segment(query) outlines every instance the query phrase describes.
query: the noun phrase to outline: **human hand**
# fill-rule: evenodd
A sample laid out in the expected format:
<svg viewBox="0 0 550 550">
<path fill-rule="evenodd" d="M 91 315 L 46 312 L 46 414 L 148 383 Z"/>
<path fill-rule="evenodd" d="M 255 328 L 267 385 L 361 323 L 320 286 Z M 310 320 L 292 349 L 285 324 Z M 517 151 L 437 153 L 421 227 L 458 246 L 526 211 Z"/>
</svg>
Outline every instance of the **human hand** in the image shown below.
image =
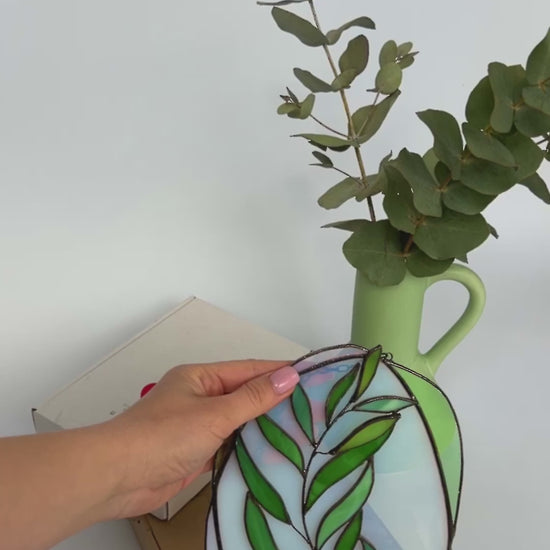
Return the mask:
<svg viewBox="0 0 550 550">
<path fill-rule="evenodd" d="M 291 394 L 299 378 L 295 370 L 285 362 L 246 360 L 220 363 L 181 366 L 171 369 L 147 395 L 128 410 L 104 425 L 113 439 L 125 449 L 123 474 L 110 500 L 108 515 L 112 517 L 127 517 L 149 512 L 168 500 L 200 474 L 210 469 L 213 457 L 219 447 L 240 425 L 268 411 Z"/>
</svg>

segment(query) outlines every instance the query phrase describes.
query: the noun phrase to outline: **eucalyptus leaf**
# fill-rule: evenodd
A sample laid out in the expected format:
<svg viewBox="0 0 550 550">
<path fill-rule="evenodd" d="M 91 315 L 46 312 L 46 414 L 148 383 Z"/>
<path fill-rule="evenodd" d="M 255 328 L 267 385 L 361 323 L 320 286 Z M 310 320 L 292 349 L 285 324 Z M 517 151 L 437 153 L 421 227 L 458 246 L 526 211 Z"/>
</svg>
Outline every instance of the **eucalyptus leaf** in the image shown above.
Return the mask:
<svg viewBox="0 0 550 550">
<path fill-rule="evenodd" d="M 331 84 L 332 91 L 338 91 L 342 89 L 348 88 L 353 81 L 357 75 L 356 71 L 353 69 L 349 69 L 335 77 Z"/>
<path fill-rule="evenodd" d="M 373 30 L 375 29 L 375 25 L 373 21 L 369 18 L 364 16 L 354 19 L 347 23 L 336 29 L 329 31 L 326 35 L 327 43 L 331 45 L 335 44 L 340 38 L 343 32 L 348 29 L 354 27 L 360 27 Z"/>
<path fill-rule="evenodd" d="M 316 144 L 331 148 L 332 147 L 341 147 L 345 146 L 348 147 L 352 144 L 349 140 L 343 139 L 332 135 L 316 134 L 305 133 L 303 134 L 297 134 L 291 137 L 302 137 Z"/>
<path fill-rule="evenodd" d="M 550 78 L 550 28 L 542 41 L 537 44 L 537 45 L 529 55 L 526 66 L 526 75 L 529 82 L 536 85 L 543 83 Z"/>
<path fill-rule="evenodd" d="M 343 73 L 349 70 L 355 71 L 356 76 L 362 73 L 365 69 L 368 63 L 369 55 L 369 43 L 367 39 L 364 35 L 360 35 L 349 41 L 346 49 L 342 54 L 339 60 L 340 71 Z"/>
<path fill-rule="evenodd" d="M 300 112 L 300 108 L 297 104 L 285 102 L 278 107 L 277 112 L 279 114 L 284 115 L 288 115 L 292 113 L 298 113 Z"/>
<path fill-rule="evenodd" d="M 464 185 L 482 194 L 495 195 L 499 194 L 511 188 L 516 183 L 515 170 L 509 167 L 504 167 L 482 159 L 472 156 L 464 158 L 462 169 L 462 175 L 461 180 Z"/>
<path fill-rule="evenodd" d="M 413 45 L 413 43 L 409 41 L 401 44 L 397 47 L 397 57 L 402 57 L 410 53 L 412 49 Z"/>
<path fill-rule="evenodd" d="M 507 133 L 511 130 L 514 120 L 515 105 L 519 103 L 521 96 L 521 90 L 526 82 L 525 71 L 520 65 L 508 66 L 498 62 L 489 63 L 488 71 L 490 84 L 495 98 L 493 110 L 490 119 L 490 123 L 493 129 L 500 133 Z"/>
<path fill-rule="evenodd" d="M 293 35 L 306 45 L 314 47 L 322 46 L 327 44 L 327 39 L 321 31 L 310 22 L 293 13 L 278 7 L 274 7 L 271 13 L 277 25 L 280 29 Z"/>
<path fill-rule="evenodd" d="M 354 219 L 350 220 L 347 220 L 329 223 L 322 226 L 322 228 L 334 228 L 352 232 L 356 232 L 365 227 L 370 223 L 372 223 L 367 220 L 363 219 Z"/>
<path fill-rule="evenodd" d="M 385 42 L 380 50 L 379 55 L 379 64 L 381 69 L 388 64 L 394 64 L 399 54 L 400 56 L 398 46 L 394 40 L 390 40 Z"/>
<path fill-rule="evenodd" d="M 467 253 L 483 243 L 489 235 L 488 225 L 481 214 L 473 215 L 466 215 L 446 209 L 442 217 L 428 217 L 415 233 L 414 240 L 415 244 L 432 259 L 443 260 L 456 257 Z"/>
<path fill-rule="evenodd" d="M 461 161 L 463 150 L 463 141 L 458 123 L 452 115 L 444 111 L 430 109 L 416 113 L 420 120 L 426 124 L 430 130 L 434 138 L 434 144 L 433 148 L 437 157 L 448 166 L 455 180 L 460 179 L 461 169 Z"/>
<path fill-rule="evenodd" d="M 400 87 L 402 80 L 402 69 L 397 63 L 388 63 L 381 68 L 376 75 L 375 84 L 377 90 L 381 93 L 387 95 L 394 93 Z"/>
<path fill-rule="evenodd" d="M 484 130 L 490 126 L 490 122 L 491 114 L 494 108 L 494 97 L 488 75 L 475 86 L 469 96 L 466 107 L 466 117 L 468 122 L 476 128 Z"/>
<path fill-rule="evenodd" d="M 386 169 L 387 179 L 386 190 L 384 194 L 383 206 L 385 211 L 392 226 L 399 230 L 412 234 L 416 231 L 416 227 L 421 220 L 422 216 L 415 207 L 413 201 L 413 194 L 410 185 L 396 169 L 389 166 Z"/>
<path fill-rule="evenodd" d="M 405 69 L 409 67 L 413 64 L 415 60 L 415 56 L 416 56 L 418 52 L 412 52 L 412 53 L 404 55 L 403 57 L 398 58 L 397 62 L 399 66 L 403 69 Z"/>
<path fill-rule="evenodd" d="M 366 276 L 373 284 L 381 286 L 395 285 L 402 281 L 406 272 L 405 262 L 401 250 L 401 242 L 399 232 L 386 220 L 374 222 L 369 222 L 353 233 L 349 239 L 344 243 L 343 250 L 345 256 L 349 263 Z"/>
<path fill-rule="evenodd" d="M 312 92 L 317 93 L 332 92 L 333 90 L 330 84 L 320 79 L 314 75 L 310 72 L 299 68 L 294 68 L 293 72 L 297 79 L 307 88 Z"/>
<path fill-rule="evenodd" d="M 257 1 L 258 6 L 259 5 L 270 6 L 277 6 L 293 4 L 298 3 L 302 3 L 307 1 L 309 0 L 279 0 L 281 1 L 269 2 L 261 1 Z"/>
<path fill-rule="evenodd" d="M 396 160 L 391 163 L 391 166 L 396 168 L 410 185 L 413 190 L 413 202 L 416 209 L 423 214 L 433 216 L 441 216 L 442 211 L 441 202 L 441 195 L 438 184 L 431 174 L 420 155 L 408 151 L 404 148 L 399 154 Z"/>
<path fill-rule="evenodd" d="M 443 203 L 446 207 L 454 211 L 470 215 L 477 214 L 481 212 L 494 200 L 495 196 L 480 193 L 471 189 L 460 182 L 450 182 L 445 189 L 442 195 Z"/>
<path fill-rule="evenodd" d="M 522 102 L 516 109 L 515 112 L 514 125 L 520 132 L 526 136 L 531 137 L 543 136 L 550 131 L 550 116 Z"/>
<path fill-rule="evenodd" d="M 249 491 L 246 496 L 245 509 L 245 527 L 248 539 L 253 550 L 277 550 L 277 546 L 274 540 L 266 519 L 264 514 L 261 508 L 252 496 Z"/>
<path fill-rule="evenodd" d="M 293 463 L 301 474 L 304 468 L 304 459 L 299 446 L 286 432 L 267 415 L 257 417 L 256 421 L 263 435 L 271 445 L 275 449 Z"/>
<path fill-rule="evenodd" d="M 535 173 L 519 183 L 528 188 L 531 192 L 545 203 L 550 204 L 550 193 L 546 184 L 542 178 L 539 175 Z"/>
<path fill-rule="evenodd" d="M 514 157 L 517 166 L 514 180 L 521 181 L 528 177 L 537 171 L 543 161 L 544 153 L 532 139 L 518 132 L 514 132 L 509 134 L 501 136 L 498 139 L 510 150 Z"/>
<path fill-rule="evenodd" d="M 391 108 L 401 93 L 398 89 L 395 92 L 387 96 L 379 103 L 362 107 L 353 113 L 352 118 L 353 128 L 361 143 L 364 143 L 374 136 L 380 128 L 387 116 Z"/>
<path fill-rule="evenodd" d="M 433 148 L 431 148 L 422 156 L 423 160 L 431 175 L 435 178 L 435 169 L 436 165 L 440 162 Z"/>
<path fill-rule="evenodd" d="M 522 95 L 526 104 L 531 107 L 548 115 L 550 115 L 550 83 L 548 87 L 542 88 L 537 86 L 533 86 L 525 88 L 524 87 Z"/>
<path fill-rule="evenodd" d="M 318 199 L 318 204 L 325 209 L 333 209 L 337 208 L 350 199 L 356 196 L 361 189 L 360 185 L 356 179 L 349 177 L 347 177 L 332 187 Z"/>
<path fill-rule="evenodd" d="M 317 533 L 316 542 L 316 548 L 321 548 L 331 536 L 347 522 L 363 507 L 369 496 L 374 483 L 374 475 L 372 465 L 368 463 L 362 474 L 360 479 L 345 496 L 334 505 L 322 519 Z"/>
<path fill-rule="evenodd" d="M 488 224 L 487 225 L 489 229 L 490 234 L 496 239 L 500 238 L 499 237 L 499 235 L 496 229 L 492 225 Z"/>
<path fill-rule="evenodd" d="M 353 550 L 358 542 L 360 535 L 362 523 L 362 510 L 359 510 L 344 529 L 338 539 L 334 547 L 334 550 Z"/>
<path fill-rule="evenodd" d="M 313 151 L 312 153 L 315 158 L 325 167 L 330 168 L 334 166 L 332 160 L 327 156 L 317 151 Z"/>
<path fill-rule="evenodd" d="M 471 153 L 477 157 L 493 162 L 502 166 L 506 166 L 511 167 L 515 165 L 515 160 L 512 154 L 503 144 L 490 134 L 476 128 L 468 123 L 463 123 L 462 127 L 467 146 Z"/>
<path fill-rule="evenodd" d="M 445 260 L 435 260 L 431 258 L 421 250 L 419 248 L 415 247 L 409 255 L 407 259 L 407 270 L 413 275 L 417 277 L 428 277 L 438 275 L 445 272 L 453 262 L 453 257 Z"/>
<path fill-rule="evenodd" d="M 297 112 L 289 112 L 288 116 L 292 118 L 296 118 L 304 120 L 310 116 L 314 106 L 315 101 L 315 97 L 313 94 L 309 94 L 304 100 L 304 101 L 299 104 L 299 108 Z"/>
</svg>

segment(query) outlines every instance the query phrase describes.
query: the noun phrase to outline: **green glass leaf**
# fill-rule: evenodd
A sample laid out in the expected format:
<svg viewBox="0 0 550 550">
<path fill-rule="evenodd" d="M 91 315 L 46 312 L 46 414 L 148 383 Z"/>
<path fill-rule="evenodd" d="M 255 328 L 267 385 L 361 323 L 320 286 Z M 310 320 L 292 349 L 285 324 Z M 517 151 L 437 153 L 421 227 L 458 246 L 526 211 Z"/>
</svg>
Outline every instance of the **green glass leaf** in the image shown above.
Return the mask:
<svg viewBox="0 0 550 550">
<path fill-rule="evenodd" d="M 352 385 L 355 380 L 359 368 L 359 364 L 357 364 L 331 388 L 325 403 L 325 417 L 327 426 L 332 422 L 335 411 L 345 395 Z"/>
<path fill-rule="evenodd" d="M 491 114 L 494 108 L 494 97 L 488 75 L 486 76 L 474 87 L 468 99 L 466 107 L 466 118 L 469 123 L 476 128 L 486 130 L 490 125 L 490 120 Z"/>
<path fill-rule="evenodd" d="M 315 439 L 314 435 L 312 411 L 310 401 L 301 384 L 298 384 L 291 396 L 291 405 L 296 419 L 302 430 L 312 445 L 315 445 Z"/>
<path fill-rule="evenodd" d="M 463 123 L 462 127 L 467 146 L 471 153 L 477 157 L 493 162 L 502 166 L 506 166 L 511 167 L 515 165 L 515 160 L 512 154 L 503 144 L 490 134 L 476 128 L 468 123 Z"/>
<path fill-rule="evenodd" d="M 456 212 L 471 215 L 480 213 L 494 200 L 495 196 L 491 195 L 482 194 L 467 187 L 460 182 L 450 182 L 447 186 L 442 194 L 443 204 L 448 208 Z"/>
<path fill-rule="evenodd" d="M 388 95 L 393 93 L 400 87 L 402 80 L 402 67 L 395 63 L 388 63 L 381 68 L 378 72 L 375 79 L 375 84 L 376 88 L 380 93 Z"/>
<path fill-rule="evenodd" d="M 421 156 L 404 149 L 399 154 L 396 161 L 392 162 L 391 166 L 398 170 L 403 177 L 409 183 L 413 190 L 413 202 L 416 209 L 423 214 L 433 216 L 441 216 L 442 212 L 441 201 L 441 195 L 438 184 L 428 169 Z"/>
<path fill-rule="evenodd" d="M 530 54 L 527 61 L 526 68 L 526 74 L 528 81 L 532 84 L 540 84 L 550 78 L 550 28 L 541 42 L 538 43 Z"/>
<path fill-rule="evenodd" d="M 526 82 L 525 75 L 525 70 L 520 65 L 508 66 L 498 62 L 489 63 L 488 71 L 490 84 L 494 95 L 494 107 L 490 119 L 490 123 L 493 129 L 500 133 L 507 133 L 511 130 L 514 119 L 514 114 L 516 106 L 521 101 L 521 90 Z"/>
<path fill-rule="evenodd" d="M 369 222 L 353 233 L 343 246 L 343 252 L 349 263 L 360 271 L 374 284 L 381 286 L 395 285 L 402 281 L 406 273 L 405 261 L 402 255 L 400 233 L 386 220 L 374 222 Z"/>
<path fill-rule="evenodd" d="M 318 145 L 324 146 L 329 148 L 336 147 L 350 146 L 351 142 L 347 140 L 334 136 L 321 134 L 316 134 L 305 133 L 301 134 L 297 134 L 291 137 L 302 137 Z"/>
<path fill-rule="evenodd" d="M 359 27 L 374 30 L 375 26 L 374 22 L 368 17 L 363 16 L 355 19 L 347 23 L 336 29 L 329 31 L 326 35 L 328 45 L 334 45 L 340 38 L 343 32 L 348 29 L 354 27 Z"/>
<path fill-rule="evenodd" d="M 343 89 L 348 88 L 353 81 L 357 75 L 355 69 L 348 69 L 342 73 L 337 76 L 331 83 L 331 87 L 333 91 L 337 91 Z"/>
<path fill-rule="evenodd" d="M 526 104 L 531 107 L 548 115 L 550 115 L 550 86 L 543 88 L 533 86 L 533 87 L 524 88 L 523 93 L 523 98 Z"/>
<path fill-rule="evenodd" d="M 290 522 L 289 516 L 283 501 L 279 494 L 267 480 L 259 470 L 251 458 L 247 450 L 241 437 L 237 437 L 235 444 L 235 450 L 240 469 L 247 486 L 256 501 L 268 512 L 276 518 L 286 523 Z"/>
<path fill-rule="evenodd" d="M 369 56 L 369 44 L 367 39 L 364 35 L 360 35 L 349 41 L 346 49 L 342 54 L 339 60 L 339 66 L 342 73 L 349 70 L 353 70 L 357 76 L 364 71 L 367 65 Z"/>
<path fill-rule="evenodd" d="M 354 550 L 355 547 L 359 539 L 362 525 L 362 510 L 359 510 L 342 532 L 335 545 L 333 550 Z"/>
<path fill-rule="evenodd" d="M 257 502 L 255 500 L 248 491 L 246 498 L 245 509 L 245 527 L 248 539 L 253 550 L 278 550 L 272 534 L 270 530 L 264 514 Z"/>
<path fill-rule="evenodd" d="M 341 229 L 347 231 L 355 232 L 367 226 L 370 222 L 364 219 L 353 219 L 343 221 L 333 222 L 322 226 L 322 228 L 332 228 Z"/>
<path fill-rule="evenodd" d="M 373 467 L 369 463 L 363 473 L 358 483 L 341 499 L 333 506 L 323 518 L 320 524 L 316 540 L 316 548 L 321 549 L 330 537 L 356 514 L 362 507 L 367 500 L 373 487 L 374 479 Z"/>
<path fill-rule="evenodd" d="M 256 419 L 261 432 L 271 445 L 297 467 L 301 473 L 304 469 L 304 461 L 302 453 L 297 443 L 268 416 L 262 415 Z"/>
<path fill-rule="evenodd" d="M 536 173 L 527 178 L 520 182 L 520 184 L 528 188 L 531 192 L 545 203 L 550 204 L 550 193 L 546 184 L 542 178 Z"/>
<path fill-rule="evenodd" d="M 330 452 L 334 454 L 343 452 L 372 443 L 374 441 L 378 441 L 383 435 L 389 437 L 394 428 L 396 423 L 400 417 L 397 414 L 384 416 L 375 418 L 360 426 L 355 430 L 343 441 Z"/>
<path fill-rule="evenodd" d="M 399 54 L 398 46 L 394 40 L 389 40 L 383 44 L 379 54 L 379 64 L 381 69 L 388 64 L 394 64 Z"/>
<path fill-rule="evenodd" d="M 435 260 L 431 258 L 421 250 L 415 247 L 407 258 L 407 270 L 413 275 L 417 277 L 426 277 L 438 275 L 445 272 L 453 262 L 453 257 L 445 260 Z"/>
<path fill-rule="evenodd" d="M 422 216 L 415 207 L 413 201 L 413 194 L 409 184 L 397 170 L 391 166 L 387 166 L 385 170 L 387 177 L 386 189 L 384 194 L 383 207 L 392 226 L 399 230 L 412 234 L 414 233 L 418 224 L 422 218 Z"/>
<path fill-rule="evenodd" d="M 327 168 L 333 167 L 333 163 L 331 159 L 327 156 L 317 151 L 313 151 L 312 153 L 315 158 L 325 167 L 329 167 Z"/>
<path fill-rule="evenodd" d="M 399 89 L 385 98 L 379 103 L 375 105 L 369 105 L 359 108 L 352 116 L 352 123 L 356 134 L 359 138 L 360 143 L 364 143 L 374 136 L 379 129 L 386 118 L 391 108 L 401 93 Z"/>
<path fill-rule="evenodd" d="M 327 39 L 320 30 L 311 23 L 293 13 L 278 7 L 274 7 L 271 13 L 277 25 L 280 29 L 293 35 L 306 45 L 314 47 L 326 45 Z"/>
<path fill-rule="evenodd" d="M 313 93 L 317 93 L 332 92 L 333 90 L 330 84 L 322 80 L 314 75 L 309 71 L 298 68 L 294 68 L 293 72 L 297 79 L 307 88 Z"/>
<path fill-rule="evenodd" d="M 333 209 L 337 208 L 350 199 L 356 196 L 361 189 L 360 185 L 356 179 L 349 177 L 347 177 L 332 187 L 318 199 L 318 204 L 325 209 Z"/>
<path fill-rule="evenodd" d="M 362 545 L 361 550 L 376 550 L 376 549 L 367 539 L 363 538 L 361 538 L 360 541 Z"/>
<path fill-rule="evenodd" d="M 354 396 L 354 400 L 357 400 L 367 389 L 375 376 L 382 352 L 381 346 L 377 346 L 369 350 L 369 351 L 364 358 L 361 364 L 358 383 Z"/>
<path fill-rule="evenodd" d="M 496 164 L 473 156 L 466 156 L 463 161 L 461 182 L 466 186 L 482 194 L 497 195 L 511 188 L 516 183 L 515 172 L 514 168 L 504 167 Z"/>
<path fill-rule="evenodd" d="M 461 172 L 461 161 L 463 150 L 463 144 L 460 129 L 457 121 L 452 115 L 444 111 L 436 110 L 426 110 L 417 113 L 417 116 L 427 125 L 434 137 L 434 152 L 439 159 L 448 166 L 454 179 L 459 181 Z"/>
<path fill-rule="evenodd" d="M 489 230 L 486 222 L 481 214 L 473 215 L 467 215 L 445 209 L 442 218 L 427 217 L 424 222 L 417 230 L 414 237 L 414 241 L 420 249 L 432 258 L 442 260 L 459 256 L 468 252 L 483 243 L 489 235 Z"/>
<path fill-rule="evenodd" d="M 378 396 L 376 397 L 370 398 L 355 405 L 354 410 L 359 411 L 377 413 L 396 413 L 417 403 L 414 399 L 392 396 Z"/>
<path fill-rule="evenodd" d="M 542 163 L 544 157 L 544 153 L 532 139 L 518 132 L 514 132 L 507 135 L 499 136 L 499 140 L 510 150 L 514 157 L 517 166 L 514 179 L 517 181 L 521 181 L 536 172 Z"/>
</svg>

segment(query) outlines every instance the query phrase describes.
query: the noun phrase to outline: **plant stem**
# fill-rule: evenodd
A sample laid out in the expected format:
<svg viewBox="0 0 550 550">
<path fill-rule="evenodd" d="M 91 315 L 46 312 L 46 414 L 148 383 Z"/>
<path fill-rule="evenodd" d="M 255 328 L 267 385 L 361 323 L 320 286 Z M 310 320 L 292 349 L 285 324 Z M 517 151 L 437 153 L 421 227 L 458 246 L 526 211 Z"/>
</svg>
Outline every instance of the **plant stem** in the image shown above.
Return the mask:
<svg viewBox="0 0 550 550">
<path fill-rule="evenodd" d="M 345 92 L 342 88 L 339 92 L 342 100 L 350 131 L 349 139 L 356 139 L 357 135 L 353 123 L 350 109 Z M 361 176 L 361 182 L 363 187 L 367 187 L 366 171 L 359 146 L 354 146 L 355 157 L 358 163 Z M 328 47 L 325 43 L 323 47 L 329 63 L 335 78 L 339 75 Z M 314 4 L 313 0 L 307 0 L 311 10 L 316 27 L 322 32 L 318 16 Z M 376 221 L 376 217 L 372 200 L 373 199 L 369 196 L 367 200 L 371 221 Z"/>
<path fill-rule="evenodd" d="M 348 138 L 349 136 L 330 127 L 312 115 L 310 115 L 310 119 L 311 118 L 316 122 L 325 128 L 332 132 L 345 138 Z"/>
</svg>

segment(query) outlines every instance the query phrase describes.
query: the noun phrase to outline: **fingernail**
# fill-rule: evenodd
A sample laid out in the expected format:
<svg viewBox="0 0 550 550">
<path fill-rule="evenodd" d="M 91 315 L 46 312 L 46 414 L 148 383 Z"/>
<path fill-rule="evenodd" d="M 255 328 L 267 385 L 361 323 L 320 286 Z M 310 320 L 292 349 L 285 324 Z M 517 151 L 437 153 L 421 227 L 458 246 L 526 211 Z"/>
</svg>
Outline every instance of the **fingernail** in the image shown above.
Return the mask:
<svg viewBox="0 0 550 550">
<path fill-rule="evenodd" d="M 294 368 L 290 366 L 286 366 L 276 371 L 270 375 L 270 379 L 272 386 L 274 390 L 277 394 L 283 394 L 295 387 L 299 380 L 299 374 Z"/>
</svg>

